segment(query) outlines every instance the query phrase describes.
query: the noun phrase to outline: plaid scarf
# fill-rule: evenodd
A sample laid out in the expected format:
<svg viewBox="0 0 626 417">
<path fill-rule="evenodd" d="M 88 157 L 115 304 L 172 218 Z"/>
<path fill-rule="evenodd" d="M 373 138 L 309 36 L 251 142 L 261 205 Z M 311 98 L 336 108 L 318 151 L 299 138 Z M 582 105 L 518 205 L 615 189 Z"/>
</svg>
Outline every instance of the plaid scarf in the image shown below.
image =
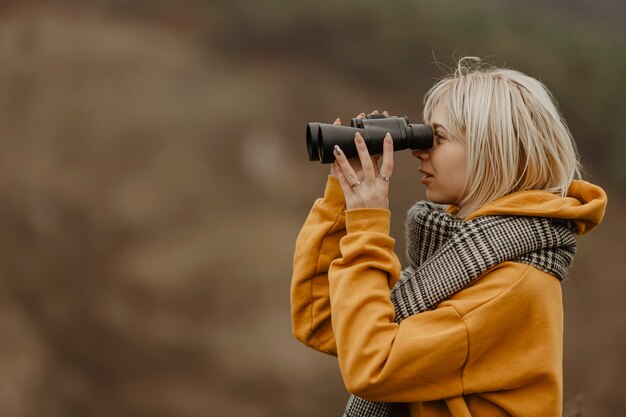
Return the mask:
<svg viewBox="0 0 626 417">
<path fill-rule="evenodd" d="M 506 261 L 511 261 L 529 264 L 561 280 L 565 277 L 567 270 L 573 259 L 576 249 L 573 225 L 567 220 L 537 217 L 505 216 L 485 216 L 466 221 L 459 220 L 444 211 L 442 206 L 426 202 L 419 202 L 409 209 L 406 223 L 407 239 L 407 258 L 410 266 L 403 271 L 398 282 L 391 290 L 391 297 L 395 310 L 395 320 L 398 324 L 405 318 L 434 308 L 438 304 L 469 285 L 491 267 Z M 343 417 L 387 417 L 393 415 L 393 404 L 369 401 L 353 395 L 348 400 Z"/>
</svg>

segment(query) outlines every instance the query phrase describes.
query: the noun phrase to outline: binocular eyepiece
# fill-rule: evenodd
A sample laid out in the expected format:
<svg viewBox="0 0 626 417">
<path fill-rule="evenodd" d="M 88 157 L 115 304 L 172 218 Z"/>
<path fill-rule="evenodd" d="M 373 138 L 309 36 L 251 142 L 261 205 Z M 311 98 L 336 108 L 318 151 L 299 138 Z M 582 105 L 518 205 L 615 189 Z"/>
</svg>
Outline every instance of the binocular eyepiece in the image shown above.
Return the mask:
<svg viewBox="0 0 626 417">
<path fill-rule="evenodd" d="M 307 124 L 306 138 L 309 160 L 314 161 L 319 161 L 323 164 L 332 163 L 335 159 L 333 151 L 335 144 L 339 146 L 348 159 L 358 155 L 354 141 L 355 134 L 359 132 L 364 139 L 370 155 L 383 154 L 383 141 L 387 131 L 392 135 L 394 151 L 407 149 L 416 150 L 430 149 L 433 145 L 433 132 L 431 126 L 422 124 L 409 124 L 408 117 L 388 116 L 380 114 L 369 114 L 364 118 L 352 118 L 351 127 L 312 122 Z"/>
</svg>

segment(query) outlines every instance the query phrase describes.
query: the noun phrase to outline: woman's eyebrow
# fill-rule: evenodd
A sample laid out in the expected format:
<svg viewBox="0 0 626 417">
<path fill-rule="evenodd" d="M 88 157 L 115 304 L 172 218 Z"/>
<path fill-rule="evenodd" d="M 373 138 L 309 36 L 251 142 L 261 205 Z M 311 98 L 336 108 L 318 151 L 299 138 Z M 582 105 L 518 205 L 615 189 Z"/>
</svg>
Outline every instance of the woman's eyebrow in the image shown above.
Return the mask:
<svg viewBox="0 0 626 417">
<path fill-rule="evenodd" d="M 434 129 L 440 128 L 446 131 L 447 133 L 447 129 L 442 125 L 438 123 L 432 123 L 433 130 Z"/>
</svg>

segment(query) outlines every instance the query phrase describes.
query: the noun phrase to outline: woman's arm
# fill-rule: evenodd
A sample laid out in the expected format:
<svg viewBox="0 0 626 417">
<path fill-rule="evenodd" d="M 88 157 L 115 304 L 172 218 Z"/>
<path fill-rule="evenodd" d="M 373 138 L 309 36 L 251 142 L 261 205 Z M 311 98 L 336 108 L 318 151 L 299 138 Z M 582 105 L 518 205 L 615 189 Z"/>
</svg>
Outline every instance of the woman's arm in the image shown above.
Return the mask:
<svg viewBox="0 0 626 417">
<path fill-rule="evenodd" d="M 400 265 L 393 251 L 394 239 L 389 236 L 390 211 L 382 209 L 356 209 L 346 211 L 347 234 L 340 242 L 342 257 L 332 262 L 329 273 L 330 285 L 330 302 L 333 313 L 332 320 L 340 367 L 346 388 L 352 393 L 370 400 L 392 402 L 406 402 L 425 401 L 462 395 L 461 371 L 467 355 L 467 332 L 462 318 L 454 307 L 445 307 L 415 315 L 398 324 L 394 320 L 395 311 L 390 299 L 390 284 L 396 282 L 400 273 Z"/>
<path fill-rule="evenodd" d="M 316 201 L 306 221 L 297 238 L 291 289 L 291 308 L 292 324 L 294 336 L 308 346 L 325 353 L 336 355 L 336 346 L 331 324 L 331 315 L 328 280 L 328 270 L 331 262 L 341 256 L 339 241 L 345 234 L 345 219 L 346 199 L 338 179 L 340 175 L 338 164 L 333 164 L 328 179 L 324 197 Z M 358 175 L 362 175 L 362 158 L 354 158 L 350 160 L 344 159 L 344 163 Z M 370 166 L 377 165 L 378 157 L 367 157 Z M 338 117 L 333 124 L 342 125 Z M 363 112 L 356 117 L 366 117 Z M 372 114 L 379 114 L 376 110 Z"/>
<path fill-rule="evenodd" d="M 315 202 L 296 240 L 291 288 L 291 312 L 293 333 L 296 338 L 308 346 L 325 353 L 336 355 L 336 346 L 330 320 L 331 316 L 328 281 L 328 269 L 331 262 L 341 256 L 339 245 L 340 240 L 345 234 L 345 199 L 337 179 L 329 175 L 324 196 Z"/>
</svg>

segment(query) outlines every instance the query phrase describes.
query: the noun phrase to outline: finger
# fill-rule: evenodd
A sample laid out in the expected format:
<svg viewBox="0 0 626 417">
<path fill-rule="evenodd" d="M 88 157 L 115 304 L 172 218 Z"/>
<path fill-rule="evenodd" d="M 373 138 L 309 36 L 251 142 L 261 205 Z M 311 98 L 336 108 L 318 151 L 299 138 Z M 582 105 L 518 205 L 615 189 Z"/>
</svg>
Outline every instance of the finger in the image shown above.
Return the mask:
<svg viewBox="0 0 626 417">
<path fill-rule="evenodd" d="M 374 110 L 370 113 L 372 114 L 376 114 L 375 115 L 379 114 L 378 110 Z"/>
<path fill-rule="evenodd" d="M 343 190 L 345 195 L 345 192 L 350 190 L 350 184 L 343 173 L 340 166 L 338 161 L 336 159 L 334 163 L 333 161 L 333 165 L 337 174 L 337 179 L 339 180 L 339 184 Z"/>
<path fill-rule="evenodd" d="M 391 135 L 387 133 L 384 140 L 383 148 L 383 152 L 382 163 L 380 169 L 380 175 L 387 177 L 391 177 L 392 176 L 394 164 L 393 159 L 393 141 Z"/>
<path fill-rule="evenodd" d="M 333 123 L 333 125 L 339 126 L 341 125 L 341 121 L 340 118 L 336 118 L 336 119 Z"/>
<path fill-rule="evenodd" d="M 364 139 L 358 131 L 355 135 L 355 143 L 356 147 L 359 157 L 364 176 L 364 180 L 373 180 L 376 176 L 374 170 L 373 163 L 366 145 Z"/>
<path fill-rule="evenodd" d="M 360 183 L 360 180 L 352 167 L 347 159 L 345 155 L 338 145 L 335 145 L 334 152 L 335 158 L 344 177 L 350 187 L 356 183 Z"/>
<path fill-rule="evenodd" d="M 384 116 L 389 117 L 389 115 L 387 111 L 385 111 L 387 110 L 383 111 L 383 115 L 386 115 Z"/>
<path fill-rule="evenodd" d="M 351 192 L 352 188 L 351 188 L 349 183 L 342 171 L 339 163 L 336 159 L 333 163 L 334 170 L 336 173 L 336 178 L 337 178 L 344 193 L 344 195 L 348 195 L 348 192 Z"/>
<path fill-rule="evenodd" d="M 374 173 L 376 177 L 379 175 L 379 165 L 380 155 L 376 155 L 371 157 L 374 168 Z"/>
</svg>

